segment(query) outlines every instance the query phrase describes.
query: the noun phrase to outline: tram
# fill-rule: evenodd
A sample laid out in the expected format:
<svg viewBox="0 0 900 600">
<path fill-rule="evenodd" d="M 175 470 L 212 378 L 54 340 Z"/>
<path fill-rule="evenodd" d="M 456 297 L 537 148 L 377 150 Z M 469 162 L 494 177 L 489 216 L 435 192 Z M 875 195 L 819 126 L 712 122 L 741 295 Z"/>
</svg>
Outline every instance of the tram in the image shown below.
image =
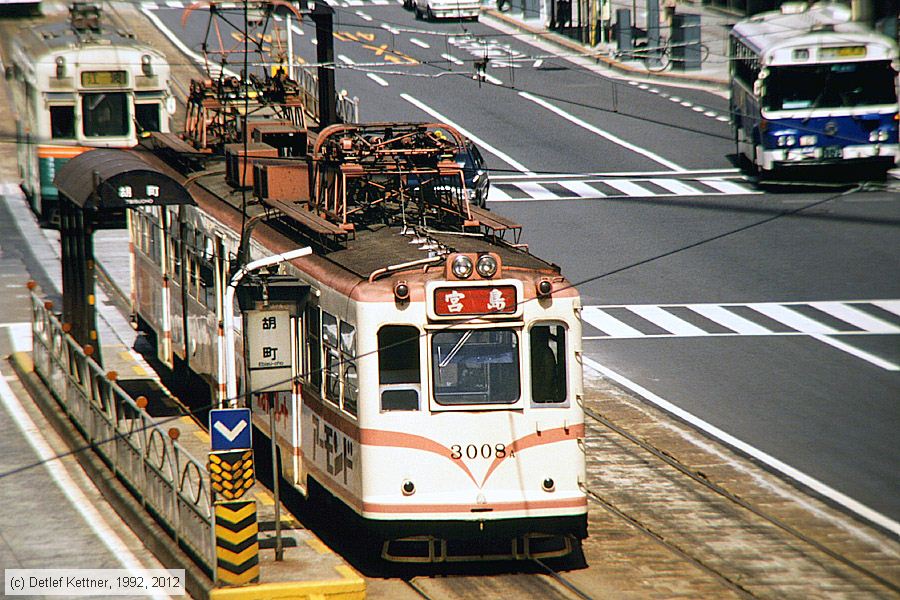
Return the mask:
<svg viewBox="0 0 900 600">
<path fill-rule="evenodd" d="M 103 23 L 101 8 L 95 5 L 76 2 L 71 6 L 68 21 L 23 30 L 13 43 L 11 67 L 6 71 L 19 97 L 16 126 L 19 172 L 23 189 L 34 211 L 44 224 L 55 225 L 58 220 L 58 196 L 53 180 L 57 171 L 68 160 L 93 147 L 133 147 L 145 132 L 169 131 L 171 114 L 175 112 L 175 102 L 170 90 L 170 70 L 165 55 L 138 41 L 131 34 Z"/>
<path fill-rule="evenodd" d="M 850 7 L 823 1 L 808 8 L 787 2 L 781 11 L 762 13 L 735 25 L 730 35 L 731 77 L 730 106 L 733 132 L 738 155 L 746 157 L 752 166 L 765 175 L 781 170 L 814 165 L 846 165 L 855 167 L 867 164 L 882 172 L 894 166 L 898 156 L 898 111 L 897 78 L 900 67 L 897 43 L 859 23 L 850 21 Z"/>
<path fill-rule="evenodd" d="M 226 161 L 224 181 L 209 164 L 201 174 L 182 173 L 198 206 L 139 208 L 129 213 L 134 255 L 134 309 L 140 328 L 156 340 L 158 357 L 177 371 L 188 368 L 208 382 L 215 404 L 249 405 L 257 432 L 276 439 L 280 475 L 303 494 L 321 492 L 340 501 L 379 543 L 387 560 L 430 562 L 479 559 L 519 559 L 567 555 L 587 536 L 587 499 L 583 489 L 585 460 L 582 396 L 580 298 L 558 267 L 531 254 L 520 241 L 521 226 L 469 201 L 463 169 L 453 158 L 469 142 L 451 126 L 438 123 L 332 124 L 319 133 L 309 160 L 255 157 L 252 186 L 239 178 L 239 161 Z M 253 333 L 266 341 L 270 362 L 290 367 L 280 392 L 249 386 L 258 351 L 241 343 Z M 248 273 L 237 289 L 241 311 L 226 301 L 238 267 L 309 246 L 310 256 L 268 261 L 268 268 Z M 237 399 L 229 394 L 225 327 L 235 314 Z M 276 309 L 288 312 L 289 321 L 253 316 L 248 310 Z M 144 157 L 162 170 L 175 171 L 159 154 Z M 280 331 L 290 340 L 286 350 L 274 342 Z"/>
</svg>

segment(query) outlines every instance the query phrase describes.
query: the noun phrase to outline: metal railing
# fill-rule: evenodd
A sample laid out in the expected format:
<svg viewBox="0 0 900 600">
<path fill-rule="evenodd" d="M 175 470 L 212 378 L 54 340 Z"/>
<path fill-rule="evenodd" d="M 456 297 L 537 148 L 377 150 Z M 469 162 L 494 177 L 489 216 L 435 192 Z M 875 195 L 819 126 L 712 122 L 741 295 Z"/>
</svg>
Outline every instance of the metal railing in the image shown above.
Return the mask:
<svg viewBox="0 0 900 600">
<path fill-rule="evenodd" d="M 105 372 L 66 331 L 52 311 L 52 303 L 46 303 L 32 292 L 33 361 L 35 370 L 93 449 L 141 503 L 161 524 L 177 543 L 190 552 L 198 562 L 212 572 L 215 564 L 215 550 L 213 542 L 211 498 L 206 464 L 191 456 L 181 444 L 167 433 L 164 422 L 159 423 L 144 410 L 117 384 L 114 375 Z"/>
</svg>

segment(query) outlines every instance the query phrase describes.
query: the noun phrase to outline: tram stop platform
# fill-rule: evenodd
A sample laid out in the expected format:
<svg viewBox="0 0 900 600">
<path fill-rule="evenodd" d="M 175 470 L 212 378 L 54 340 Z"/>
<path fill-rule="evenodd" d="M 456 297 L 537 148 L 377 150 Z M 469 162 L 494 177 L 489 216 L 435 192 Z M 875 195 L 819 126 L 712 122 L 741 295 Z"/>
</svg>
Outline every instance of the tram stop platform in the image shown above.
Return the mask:
<svg viewBox="0 0 900 600">
<path fill-rule="evenodd" d="M 365 580 L 317 537 L 302 526 L 283 504 L 280 509 L 283 560 L 275 561 L 275 502 L 270 492 L 257 480 L 240 500 L 255 500 L 257 509 L 259 582 L 230 587 L 216 586 L 209 567 L 217 553 L 210 521 L 213 510 L 209 500 L 209 476 L 206 465 L 210 444 L 209 434 L 187 408 L 165 388 L 156 373 L 134 348 L 137 333 L 118 307 L 130 294 L 127 236 L 121 231 L 97 239 L 96 255 L 100 258 L 105 283 L 96 287 L 97 322 L 102 368 L 87 368 L 86 356 L 62 345 L 65 335 L 48 344 L 52 336 L 45 334 L 34 340 L 32 352 L 18 351 L 9 360 L 38 406 L 73 450 L 91 448 L 95 451 L 74 453 L 98 489 L 166 568 L 185 568 L 188 593 L 194 598 L 315 599 L 351 600 L 366 597 Z M 41 283 L 34 296 L 53 303 L 34 301 L 34 312 L 46 328 L 54 325 L 50 315 L 57 312 L 62 285 L 59 260 L 58 232 L 39 229 L 23 201 L 7 198 L 23 238 L 29 240 L 30 251 L 44 272 L 30 275 Z M 133 476 L 136 471 L 147 473 L 157 467 L 172 468 L 172 488 L 182 484 L 184 489 L 165 500 L 177 507 L 168 519 L 185 520 L 178 527 L 152 515 L 146 506 L 154 507 L 154 499 L 169 492 L 162 487 L 142 489 Z M 63 380 L 58 364 L 78 362 L 83 384 L 84 400 L 79 408 L 72 392 L 79 382 L 50 383 L 60 391 L 52 392 L 45 382 Z M 103 417 L 98 406 L 115 405 L 116 418 L 105 422 L 114 429 L 102 429 Z M 129 469 L 128 451 L 145 457 L 143 468 Z M 146 460 L 163 444 L 166 448 L 158 465 L 146 465 Z M 54 353 L 68 357 L 58 361 L 50 378 L 46 373 Z M 139 395 L 149 400 L 141 412 L 133 401 Z M 132 398 L 127 400 L 108 383 L 111 379 Z M 121 286 L 117 300 L 108 294 L 109 286 Z M 176 446 L 171 440 L 171 429 L 178 429 Z M 153 478 L 143 475 L 137 478 L 145 484 Z M 206 477 L 205 486 L 196 482 L 197 477 Z M 141 438 L 136 431 L 150 431 Z M 153 510 L 158 516 L 168 510 Z M 182 515 L 193 515 L 193 522 Z"/>
</svg>

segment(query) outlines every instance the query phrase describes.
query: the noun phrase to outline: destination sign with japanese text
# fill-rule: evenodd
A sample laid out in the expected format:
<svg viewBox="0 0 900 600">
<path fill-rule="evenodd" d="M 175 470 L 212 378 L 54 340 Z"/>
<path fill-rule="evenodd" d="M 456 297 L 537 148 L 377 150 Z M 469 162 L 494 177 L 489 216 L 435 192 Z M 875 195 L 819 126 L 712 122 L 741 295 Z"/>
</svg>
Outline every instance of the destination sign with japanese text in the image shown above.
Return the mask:
<svg viewBox="0 0 900 600">
<path fill-rule="evenodd" d="M 440 316 L 499 314 L 514 314 L 517 309 L 517 297 L 516 288 L 511 285 L 497 285 L 499 286 L 460 287 L 439 287 L 434 290 L 434 313 Z"/>
</svg>

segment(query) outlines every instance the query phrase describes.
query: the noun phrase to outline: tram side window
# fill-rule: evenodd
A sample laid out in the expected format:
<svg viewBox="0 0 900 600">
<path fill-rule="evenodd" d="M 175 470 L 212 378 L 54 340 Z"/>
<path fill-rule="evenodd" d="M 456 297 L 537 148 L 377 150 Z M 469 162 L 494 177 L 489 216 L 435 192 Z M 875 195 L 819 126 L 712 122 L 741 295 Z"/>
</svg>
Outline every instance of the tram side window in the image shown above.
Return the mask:
<svg viewBox="0 0 900 600">
<path fill-rule="evenodd" d="M 419 343 L 420 333 L 416 327 L 405 325 L 389 325 L 381 328 L 378 333 L 378 348 L 379 382 L 381 386 L 381 411 L 402 410 L 419 410 L 419 386 L 421 382 L 420 365 L 420 347 Z"/>
<path fill-rule="evenodd" d="M 160 105 L 157 103 L 139 103 L 135 105 L 135 116 L 139 132 L 156 132 L 160 131 Z"/>
<path fill-rule="evenodd" d="M 550 323 L 532 326 L 529 337 L 530 345 L 531 379 L 532 400 L 536 403 L 564 403 L 567 397 L 566 372 L 566 331 L 564 325 L 557 323 Z"/>
<path fill-rule="evenodd" d="M 325 399 L 340 406 L 340 355 L 338 349 L 338 333 L 337 318 L 322 310 L 322 333 L 323 351 L 325 362 L 324 368 L 325 382 Z"/>
<path fill-rule="evenodd" d="M 50 113 L 51 135 L 53 139 L 75 139 L 75 126 L 74 106 L 68 105 L 54 105 L 49 108 Z"/>
<path fill-rule="evenodd" d="M 343 409 L 355 417 L 358 413 L 358 373 L 356 363 L 356 340 L 355 327 L 348 323 L 340 321 L 340 343 L 343 390 Z"/>
<path fill-rule="evenodd" d="M 123 136 L 129 134 L 129 118 L 127 102 L 127 96 L 123 93 L 85 93 L 82 98 L 82 111 L 84 135 L 88 137 Z"/>
<path fill-rule="evenodd" d="M 322 378 L 321 343 L 320 314 L 318 306 L 309 305 L 306 309 L 306 328 L 308 355 L 308 378 L 312 388 L 316 391 L 317 395 L 321 393 Z"/>
</svg>

